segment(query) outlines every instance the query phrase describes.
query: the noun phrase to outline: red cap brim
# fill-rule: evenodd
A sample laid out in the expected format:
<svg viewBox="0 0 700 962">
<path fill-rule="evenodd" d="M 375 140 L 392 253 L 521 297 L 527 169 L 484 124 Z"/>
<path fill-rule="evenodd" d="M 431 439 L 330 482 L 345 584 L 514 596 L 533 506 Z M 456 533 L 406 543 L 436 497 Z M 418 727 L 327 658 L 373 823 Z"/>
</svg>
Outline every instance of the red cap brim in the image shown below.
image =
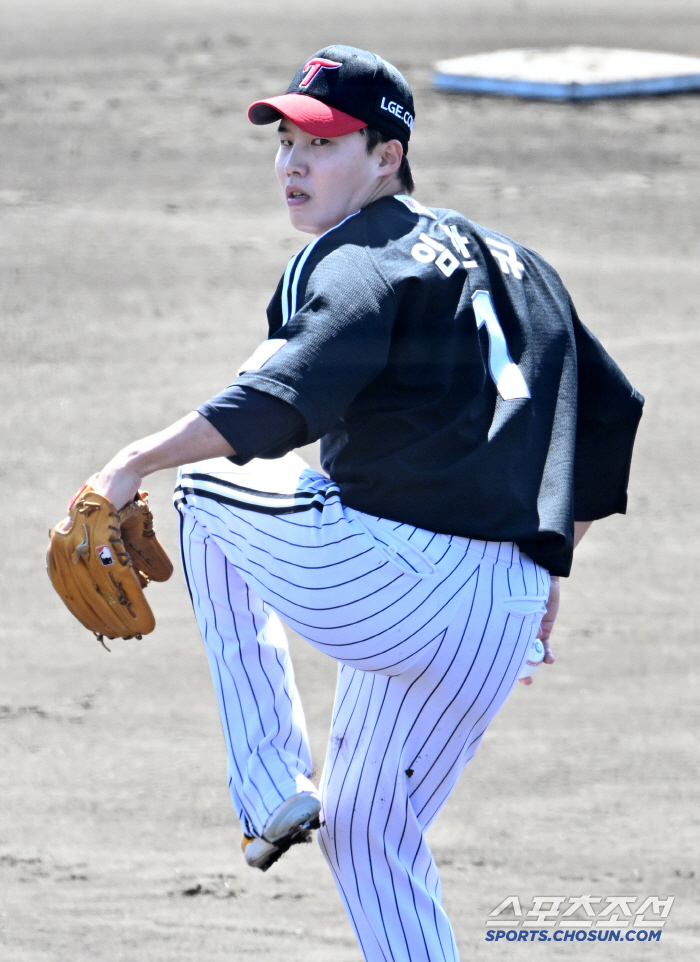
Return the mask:
<svg viewBox="0 0 700 962">
<path fill-rule="evenodd" d="M 357 119 L 310 96 L 299 94 L 286 94 L 253 103 L 248 109 L 248 116 L 252 124 L 263 125 L 272 123 L 284 116 L 305 132 L 320 137 L 333 137 L 342 136 L 359 130 L 367 126 L 366 122 Z"/>
</svg>

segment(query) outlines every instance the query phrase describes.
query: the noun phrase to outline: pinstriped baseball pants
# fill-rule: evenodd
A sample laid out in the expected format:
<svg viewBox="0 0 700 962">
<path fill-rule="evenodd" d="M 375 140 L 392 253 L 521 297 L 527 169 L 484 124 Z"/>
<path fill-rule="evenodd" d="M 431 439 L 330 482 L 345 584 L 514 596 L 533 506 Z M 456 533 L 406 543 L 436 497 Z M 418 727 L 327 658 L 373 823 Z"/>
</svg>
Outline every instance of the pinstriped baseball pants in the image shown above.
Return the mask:
<svg viewBox="0 0 700 962">
<path fill-rule="evenodd" d="M 424 834 L 446 801 L 463 768 L 475 752 L 487 726 L 515 684 L 528 645 L 537 632 L 549 590 L 549 575 L 510 543 L 481 542 L 434 533 L 366 515 L 343 506 L 336 485 L 292 454 L 276 461 L 254 461 L 240 469 L 223 458 L 182 467 L 174 499 L 180 513 L 183 566 L 209 661 L 227 745 L 229 788 L 245 833 L 259 835 L 267 818 L 283 799 L 310 787 L 311 761 L 303 714 L 280 617 L 310 643 L 339 662 L 335 707 L 321 786 L 323 821 L 318 837 L 367 962 L 454 962 L 458 957 L 452 929 L 442 907 L 439 875 Z"/>
</svg>

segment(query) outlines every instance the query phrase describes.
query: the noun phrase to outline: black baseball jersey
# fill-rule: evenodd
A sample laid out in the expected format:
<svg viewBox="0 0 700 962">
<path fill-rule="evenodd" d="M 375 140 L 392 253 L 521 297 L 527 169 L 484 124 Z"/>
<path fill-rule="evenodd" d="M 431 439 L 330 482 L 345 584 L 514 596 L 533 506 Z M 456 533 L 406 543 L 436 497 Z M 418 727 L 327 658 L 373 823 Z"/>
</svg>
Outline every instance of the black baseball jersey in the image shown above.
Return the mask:
<svg viewBox="0 0 700 962">
<path fill-rule="evenodd" d="M 425 208 L 408 196 L 380 198 L 315 240 L 292 259 L 268 308 L 269 341 L 238 382 L 291 404 L 305 420 L 308 443 L 320 437 L 323 468 L 339 485 L 343 503 L 360 511 L 439 532 L 484 540 L 511 541 L 554 574 L 569 574 L 572 556 L 573 520 L 593 520 L 626 509 L 626 492 L 633 442 L 644 401 L 580 320 L 556 271 L 538 255 L 508 238 L 474 224 L 453 210 Z"/>
</svg>

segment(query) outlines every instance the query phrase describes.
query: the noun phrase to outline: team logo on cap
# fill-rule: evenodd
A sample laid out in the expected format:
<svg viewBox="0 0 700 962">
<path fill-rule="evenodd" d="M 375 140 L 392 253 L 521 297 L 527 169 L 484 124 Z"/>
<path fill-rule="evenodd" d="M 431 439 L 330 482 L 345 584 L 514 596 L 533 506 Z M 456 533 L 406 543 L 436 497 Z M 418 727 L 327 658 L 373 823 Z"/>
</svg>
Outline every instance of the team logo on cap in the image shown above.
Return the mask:
<svg viewBox="0 0 700 962">
<path fill-rule="evenodd" d="M 340 63 L 321 58 L 313 58 L 304 65 L 303 69 L 306 73 L 308 71 L 299 84 L 299 87 L 304 88 L 308 87 L 321 70 L 328 69 L 338 69 L 343 65 Z"/>
</svg>

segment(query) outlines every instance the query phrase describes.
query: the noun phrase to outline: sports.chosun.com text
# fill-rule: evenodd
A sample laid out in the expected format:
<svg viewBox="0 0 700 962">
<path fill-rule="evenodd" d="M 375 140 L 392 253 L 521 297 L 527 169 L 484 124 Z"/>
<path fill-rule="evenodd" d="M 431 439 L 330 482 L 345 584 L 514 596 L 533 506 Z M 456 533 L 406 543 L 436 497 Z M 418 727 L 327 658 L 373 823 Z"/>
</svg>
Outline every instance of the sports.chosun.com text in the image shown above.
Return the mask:
<svg viewBox="0 0 700 962">
<path fill-rule="evenodd" d="M 558 929 L 554 931 L 540 930 L 508 930 L 490 929 L 485 936 L 485 942 L 497 942 L 501 940 L 506 940 L 510 942 L 537 942 L 554 941 L 563 942 L 584 941 L 591 942 L 616 941 L 637 942 L 654 941 L 659 942 L 662 934 L 662 929 L 631 929 L 626 931 L 614 930 L 604 930 Z"/>
</svg>

